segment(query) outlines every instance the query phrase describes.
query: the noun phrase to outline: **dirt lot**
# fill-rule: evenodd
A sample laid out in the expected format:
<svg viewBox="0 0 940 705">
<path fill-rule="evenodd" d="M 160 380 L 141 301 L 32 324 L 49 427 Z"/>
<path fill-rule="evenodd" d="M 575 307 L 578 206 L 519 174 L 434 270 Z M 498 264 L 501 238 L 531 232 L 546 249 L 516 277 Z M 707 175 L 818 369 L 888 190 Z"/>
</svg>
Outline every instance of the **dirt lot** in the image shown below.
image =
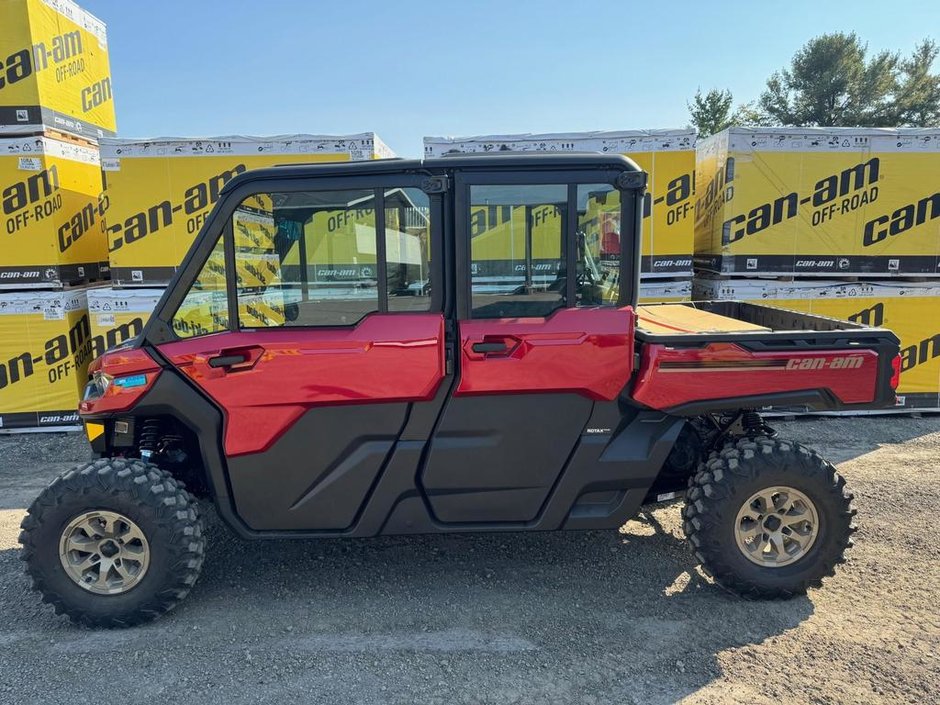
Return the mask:
<svg viewBox="0 0 940 705">
<path fill-rule="evenodd" d="M 235 538 L 212 517 L 207 563 L 198 587 L 180 607 L 155 624 L 129 630 L 96 632 L 71 627 L 30 593 L 18 559 L 17 528 L 27 504 L 54 475 L 85 458 L 85 445 L 77 435 L 0 437 L 0 703 L 195 702 L 220 703 L 615 703 L 940 702 L 940 548 L 936 527 L 940 509 L 940 418 L 811 419 L 778 425 L 783 435 L 811 443 L 838 464 L 857 494 L 860 529 L 848 563 L 823 589 L 789 602 L 749 603 L 726 594 L 699 575 L 680 537 L 678 504 L 659 508 L 615 533 L 397 538 L 355 541 L 246 543 Z"/>
</svg>

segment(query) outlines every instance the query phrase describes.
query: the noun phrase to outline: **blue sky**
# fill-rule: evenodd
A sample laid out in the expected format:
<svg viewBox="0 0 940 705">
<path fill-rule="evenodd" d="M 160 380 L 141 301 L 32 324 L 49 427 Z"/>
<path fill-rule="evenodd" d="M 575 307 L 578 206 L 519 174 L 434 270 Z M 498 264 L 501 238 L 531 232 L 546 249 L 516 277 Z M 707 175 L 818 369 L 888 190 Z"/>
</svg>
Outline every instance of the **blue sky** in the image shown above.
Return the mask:
<svg viewBox="0 0 940 705">
<path fill-rule="evenodd" d="M 851 0 L 764 2 L 701 2 L 632 0 L 531 2 L 522 0 L 345 2 L 264 0 L 148 0 L 78 0 L 107 23 L 119 136 L 309 133 L 338 134 L 374 130 L 401 156 L 419 156 L 422 136 L 680 127 L 688 123 L 686 103 L 698 87 L 731 88 L 737 101 L 755 100 L 771 72 L 785 65 L 806 39 L 831 30 L 855 31 L 875 50 L 887 48 L 909 53 L 917 42 L 940 27 L 940 2 Z"/>
</svg>

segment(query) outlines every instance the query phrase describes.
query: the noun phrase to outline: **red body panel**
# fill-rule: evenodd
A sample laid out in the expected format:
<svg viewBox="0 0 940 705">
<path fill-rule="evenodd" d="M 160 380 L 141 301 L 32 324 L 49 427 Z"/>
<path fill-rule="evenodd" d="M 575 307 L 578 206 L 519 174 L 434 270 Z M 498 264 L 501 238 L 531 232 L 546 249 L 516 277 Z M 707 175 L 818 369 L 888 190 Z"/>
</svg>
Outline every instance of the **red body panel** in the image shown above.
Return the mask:
<svg viewBox="0 0 940 705">
<path fill-rule="evenodd" d="M 80 414 L 85 415 L 125 411 L 133 406 L 141 396 L 151 388 L 161 370 L 160 366 L 142 349 L 126 349 L 105 353 L 90 364 L 88 373 L 100 372 L 116 379 L 144 374 L 145 380 L 144 384 L 131 387 L 126 387 L 113 383 L 107 389 L 104 395 L 98 398 L 81 401 L 79 407 Z"/>
<path fill-rule="evenodd" d="M 575 392 L 597 400 L 612 400 L 620 393 L 632 373 L 635 315 L 632 308 L 599 307 L 559 310 L 547 318 L 472 320 L 459 322 L 461 369 L 456 395 L 504 393 L 549 392 Z M 507 351 L 498 353 L 473 352 L 474 343 L 505 342 Z"/>
<path fill-rule="evenodd" d="M 817 389 L 827 389 L 845 404 L 872 402 L 875 398 L 879 363 L 878 353 L 872 350 L 853 350 L 805 352 L 753 352 L 732 343 L 712 343 L 700 348 L 676 348 L 654 344 L 644 345 L 640 371 L 632 395 L 635 400 L 654 409 L 667 410 L 689 402 Z"/>
<path fill-rule="evenodd" d="M 243 332 L 223 333 L 163 344 L 160 351 L 225 410 L 225 451 L 228 456 L 264 451 L 310 407 L 325 404 L 430 400 L 444 377 L 444 323 L 442 314 L 375 314 L 365 317 L 355 328 L 329 329 L 276 328 Z M 214 356 L 240 354 L 247 356 L 247 362 L 227 368 L 212 368 L 207 361 Z"/>
</svg>

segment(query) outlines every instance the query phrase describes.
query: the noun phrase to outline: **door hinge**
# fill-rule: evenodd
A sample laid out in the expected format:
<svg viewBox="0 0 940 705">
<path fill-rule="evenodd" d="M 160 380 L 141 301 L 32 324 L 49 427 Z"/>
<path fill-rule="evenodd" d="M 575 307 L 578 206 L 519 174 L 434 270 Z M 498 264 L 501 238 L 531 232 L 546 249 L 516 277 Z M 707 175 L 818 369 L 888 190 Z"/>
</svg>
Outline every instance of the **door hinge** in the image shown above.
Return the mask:
<svg viewBox="0 0 940 705">
<path fill-rule="evenodd" d="M 421 188 L 425 193 L 430 194 L 442 193 L 448 191 L 448 179 L 444 176 L 436 176 L 424 179 L 421 184 Z"/>
<path fill-rule="evenodd" d="M 645 189 L 647 186 L 648 177 L 647 173 L 643 171 L 637 172 L 623 172 L 618 175 L 616 179 L 616 187 L 621 190 L 641 189 Z"/>
</svg>

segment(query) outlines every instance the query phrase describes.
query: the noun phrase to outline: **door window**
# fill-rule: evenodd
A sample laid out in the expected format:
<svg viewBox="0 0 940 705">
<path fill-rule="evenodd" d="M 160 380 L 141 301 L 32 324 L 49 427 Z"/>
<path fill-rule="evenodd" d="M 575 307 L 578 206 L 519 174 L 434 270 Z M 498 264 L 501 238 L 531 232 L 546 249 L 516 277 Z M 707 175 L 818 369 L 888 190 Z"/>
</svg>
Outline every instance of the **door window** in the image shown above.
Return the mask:
<svg viewBox="0 0 940 705">
<path fill-rule="evenodd" d="M 429 236 L 430 225 L 427 195 L 415 188 L 397 188 L 381 191 L 370 189 L 266 193 L 254 195 L 242 202 L 233 214 L 239 327 L 244 328 L 295 326 L 352 326 L 371 313 L 381 311 L 428 311 L 430 304 Z M 377 218 L 378 199 L 384 204 L 383 218 Z"/>
<path fill-rule="evenodd" d="M 213 249 L 172 319 L 172 326 L 176 335 L 181 338 L 194 337 L 222 331 L 228 328 L 227 278 L 226 273 L 223 238 L 219 237 Z"/>
<path fill-rule="evenodd" d="M 621 228 L 621 213 L 620 192 L 608 184 L 580 184 L 577 189 L 578 229 L 576 235 L 576 253 L 577 273 L 576 302 L 578 306 L 617 305 L 620 290 Z"/>
<path fill-rule="evenodd" d="M 566 240 L 567 184 L 545 185 L 474 185 L 470 187 L 470 267 L 472 314 L 474 318 L 542 317 L 566 305 L 565 244 Z"/>
<path fill-rule="evenodd" d="M 388 311 L 427 311 L 430 307 L 431 282 L 430 273 L 430 220 L 429 197 L 418 188 L 397 188 L 385 191 L 385 246 Z"/>
</svg>

